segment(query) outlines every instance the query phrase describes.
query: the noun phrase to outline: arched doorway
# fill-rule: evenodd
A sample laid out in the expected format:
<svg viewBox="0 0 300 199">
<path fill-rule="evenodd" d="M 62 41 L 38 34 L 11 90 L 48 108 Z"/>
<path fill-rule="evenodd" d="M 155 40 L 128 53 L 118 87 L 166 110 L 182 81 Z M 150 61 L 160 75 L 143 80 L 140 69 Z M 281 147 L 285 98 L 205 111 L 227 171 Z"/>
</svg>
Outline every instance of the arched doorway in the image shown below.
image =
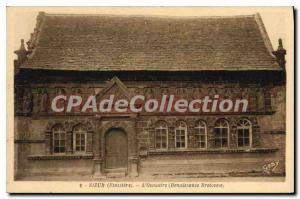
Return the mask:
<svg viewBox="0 0 300 199">
<path fill-rule="evenodd" d="M 106 158 L 105 165 L 106 169 L 108 169 L 127 168 L 128 160 L 128 146 L 127 135 L 122 129 L 116 128 L 111 128 L 105 135 L 105 160 Z"/>
</svg>

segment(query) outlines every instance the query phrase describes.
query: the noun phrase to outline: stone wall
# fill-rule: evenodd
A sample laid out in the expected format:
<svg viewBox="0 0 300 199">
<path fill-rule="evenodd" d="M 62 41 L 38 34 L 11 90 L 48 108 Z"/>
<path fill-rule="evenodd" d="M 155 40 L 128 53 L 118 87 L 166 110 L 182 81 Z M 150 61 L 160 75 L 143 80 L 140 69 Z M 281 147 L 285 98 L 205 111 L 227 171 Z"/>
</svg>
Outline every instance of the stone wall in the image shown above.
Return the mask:
<svg viewBox="0 0 300 199">
<path fill-rule="evenodd" d="M 151 114 L 141 113 L 135 117 L 136 145 L 139 161 L 139 175 L 183 175 L 191 173 L 199 175 L 241 175 L 249 175 L 253 174 L 263 175 L 263 167 L 275 161 L 280 161 L 273 173 L 283 175 L 285 170 L 285 85 L 280 85 L 253 83 L 244 84 L 237 82 L 218 81 L 214 82 L 203 82 L 192 80 L 194 81 L 142 81 L 138 82 L 132 81 L 123 81 L 128 93 L 137 94 L 143 94 L 149 97 L 156 97 L 162 94 L 174 94 L 189 99 L 219 93 L 226 97 L 242 97 L 250 100 L 248 113 L 210 114 L 161 114 L 155 113 Z M 98 121 L 97 114 L 82 114 L 78 113 L 54 115 L 50 112 L 46 102 L 59 92 L 68 93 L 79 93 L 85 95 L 96 94 L 105 89 L 108 82 L 99 82 L 97 83 L 80 83 L 60 84 L 54 83 L 24 84 L 17 84 L 16 88 L 15 145 L 15 175 L 21 179 L 25 175 L 38 175 L 47 173 L 55 175 L 67 175 L 71 174 L 86 175 L 92 175 L 94 170 L 93 157 L 99 153 L 94 146 L 97 133 L 102 126 L 95 125 Z M 87 121 L 91 123 L 90 132 L 88 139 L 89 147 L 89 153 L 82 155 L 72 154 L 72 143 L 68 142 L 69 149 L 65 156 L 60 157 L 51 153 L 51 127 L 59 122 L 68 125 L 69 137 L 72 132 L 72 126 Z M 229 124 L 229 147 L 224 149 L 215 148 L 214 128 L 216 122 L 220 119 L 226 119 Z M 237 124 L 240 119 L 246 119 L 251 122 L 252 134 L 252 146 L 244 148 L 237 147 Z M 156 150 L 155 145 L 155 126 L 158 121 L 165 121 L 168 126 L 168 146 L 166 150 Z M 175 148 L 175 129 L 177 121 L 184 121 L 187 125 L 187 148 L 179 150 Z M 207 147 L 202 149 L 196 147 L 195 126 L 198 120 L 204 121 L 207 126 Z M 124 88 L 116 83 L 116 87 L 107 92 L 123 94 Z"/>
</svg>

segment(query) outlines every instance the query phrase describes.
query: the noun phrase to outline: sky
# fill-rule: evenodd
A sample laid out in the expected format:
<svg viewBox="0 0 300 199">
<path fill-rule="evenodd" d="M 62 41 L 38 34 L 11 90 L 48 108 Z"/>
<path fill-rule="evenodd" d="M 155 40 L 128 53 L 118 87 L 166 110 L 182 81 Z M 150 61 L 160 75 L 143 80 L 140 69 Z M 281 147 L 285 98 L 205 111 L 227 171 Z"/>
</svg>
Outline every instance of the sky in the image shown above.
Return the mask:
<svg viewBox="0 0 300 199">
<path fill-rule="evenodd" d="M 33 32 L 36 22 L 36 17 L 39 11 L 44 11 L 48 13 L 65 14 L 110 14 L 133 15 L 177 16 L 222 16 L 245 15 L 249 15 L 257 13 L 260 14 L 274 49 L 276 50 L 278 45 L 278 39 L 282 37 L 284 46 L 288 50 L 287 46 L 293 46 L 293 37 L 291 28 L 292 22 L 292 7 L 226 7 L 228 8 L 220 7 L 113 7 L 86 7 L 82 8 L 68 7 L 8 7 L 7 18 L 7 31 L 8 44 L 12 50 L 7 52 L 10 53 L 15 50 L 19 49 L 21 39 L 28 41 L 31 33 Z"/>
</svg>

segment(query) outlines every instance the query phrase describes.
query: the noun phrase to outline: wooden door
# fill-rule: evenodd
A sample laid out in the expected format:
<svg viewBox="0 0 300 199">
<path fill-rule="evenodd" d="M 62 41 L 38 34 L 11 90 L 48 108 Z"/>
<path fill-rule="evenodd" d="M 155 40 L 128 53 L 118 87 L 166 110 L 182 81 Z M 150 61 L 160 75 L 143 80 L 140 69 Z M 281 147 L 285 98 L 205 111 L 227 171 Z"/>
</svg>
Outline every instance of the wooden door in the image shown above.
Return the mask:
<svg viewBox="0 0 300 199">
<path fill-rule="evenodd" d="M 127 168 L 128 156 L 127 136 L 125 132 L 119 129 L 111 129 L 110 131 L 106 133 L 105 140 L 106 140 L 105 144 L 106 154 L 106 167 L 107 169 L 116 168 Z"/>
</svg>

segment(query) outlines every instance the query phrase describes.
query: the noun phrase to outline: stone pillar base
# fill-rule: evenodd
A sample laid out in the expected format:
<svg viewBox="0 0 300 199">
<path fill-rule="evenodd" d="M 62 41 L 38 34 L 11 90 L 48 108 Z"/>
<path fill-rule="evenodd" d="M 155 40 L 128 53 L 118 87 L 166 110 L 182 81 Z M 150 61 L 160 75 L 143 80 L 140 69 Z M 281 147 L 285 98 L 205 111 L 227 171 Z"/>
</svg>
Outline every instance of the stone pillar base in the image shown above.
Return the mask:
<svg viewBox="0 0 300 199">
<path fill-rule="evenodd" d="M 101 164 L 102 166 L 102 159 L 94 159 L 94 166 L 93 177 L 91 178 L 105 178 L 105 177 L 102 173 Z"/>
<path fill-rule="evenodd" d="M 91 179 L 106 179 L 107 177 L 101 174 L 95 174 L 91 176 Z"/>
<path fill-rule="evenodd" d="M 136 157 L 132 157 L 131 159 L 130 157 L 130 161 L 131 165 L 130 166 L 129 177 L 138 177 L 139 173 L 138 175 L 138 158 Z"/>
</svg>

